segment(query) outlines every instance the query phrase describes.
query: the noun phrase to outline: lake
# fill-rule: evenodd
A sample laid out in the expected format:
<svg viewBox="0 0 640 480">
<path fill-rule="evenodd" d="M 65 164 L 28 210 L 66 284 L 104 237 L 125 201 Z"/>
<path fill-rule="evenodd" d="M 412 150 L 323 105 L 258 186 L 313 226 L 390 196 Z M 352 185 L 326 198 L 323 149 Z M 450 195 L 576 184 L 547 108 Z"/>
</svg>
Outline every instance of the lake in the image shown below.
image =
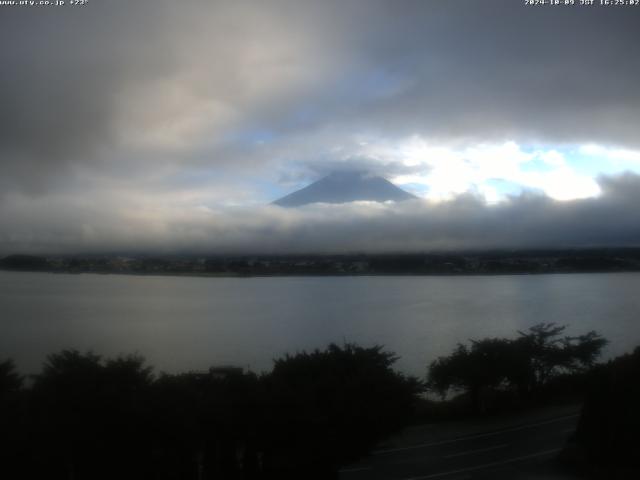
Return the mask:
<svg viewBox="0 0 640 480">
<path fill-rule="evenodd" d="M 278 277 L 228 278 L 0 272 L 0 359 L 11 356 L 24 373 L 37 373 L 47 354 L 70 347 L 110 356 L 138 352 L 160 371 L 206 370 L 210 365 L 240 365 L 258 372 L 270 369 L 273 358 L 305 349 L 321 348 L 332 342 L 354 342 L 366 347 L 379 343 L 401 356 L 395 367 L 406 373 L 424 376 L 427 364 L 437 356 L 448 354 L 457 342 L 490 336 L 515 336 L 518 331 L 543 321 L 569 325 L 568 335 L 595 329 L 611 341 L 605 356 L 619 355 L 640 344 L 640 273 L 477 276 Z"/>
</svg>

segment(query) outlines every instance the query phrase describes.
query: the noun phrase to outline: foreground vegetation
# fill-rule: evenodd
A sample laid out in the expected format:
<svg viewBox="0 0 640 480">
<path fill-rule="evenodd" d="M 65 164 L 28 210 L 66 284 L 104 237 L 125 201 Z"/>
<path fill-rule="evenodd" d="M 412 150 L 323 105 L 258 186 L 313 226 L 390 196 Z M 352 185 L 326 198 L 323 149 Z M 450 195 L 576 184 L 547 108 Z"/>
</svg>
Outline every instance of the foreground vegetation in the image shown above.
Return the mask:
<svg viewBox="0 0 640 480">
<path fill-rule="evenodd" d="M 392 368 L 397 356 L 379 346 L 365 348 L 350 344 L 286 356 L 275 361 L 272 371 L 259 376 L 236 367 L 212 368 L 207 372 L 156 375 L 139 355 L 105 359 L 92 353 L 67 350 L 49 356 L 39 374 L 25 380 L 9 359 L 0 363 L 0 429 L 6 442 L 0 453 L 0 478 L 97 479 L 335 479 L 339 467 L 368 453 L 375 445 L 410 422 L 418 420 L 438 421 L 449 414 L 479 415 L 515 407 L 521 408 L 556 399 L 570 391 L 573 400 L 587 398 L 573 446 L 573 458 L 587 464 L 637 466 L 639 417 L 636 409 L 639 399 L 640 350 L 603 365 L 595 363 L 607 341 L 593 331 L 573 338 L 564 335 L 564 327 L 541 323 L 511 339 L 486 338 L 457 346 L 451 354 L 432 361 L 426 382 L 400 374 Z M 442 396 L 440 401 L 427 400 L 422 394 L 427 390 Z"/>
<path fill-rule="evenodd" d="M 133 356 L 105 360 L 91 353 L 64 351 L 50 356 L 30 388 L 23 388 L 23 381 L 9 360 L 0 364 L 0 430 L 9 441 L 2 453 L 0 478 L 95 479 L 202 479 L 215 478 L 242 479 L 335 478 L 339 466 L 364 454 L 380 440 L 407 423 L 421 387 L 420 382 L 395 372 L 391 367 L 397 357 L 379 347 L 365 348 L 347 344 L 343 346 L 331 345 L 326 350 L 298 354 L 277 360 L 271 373 L 259 377 L 235 368 L 212 369 L 205 373 L 162 374 L 156 377 L 141 357 Z"/>
<path fill-rule="evenodd" d="M 428 370 L 428 388 L 444 399 L 450 391 L 461 394 L 469 400 L 471 410 L 476 413 L 482 413 L 494 407 L 504 408 L 507 401 L 513 406 L 524 406 L 542 402 L 550 398 L 555 399 L 562 393 L 580 397 L 584 392 L 586 375 L 596 363 L 607 341 L 594 331 L 574 337 L 564 335 L 566 327 L 547 322 L 532 326 L 527 332 L 519 332 L 518 338 L 488 338 L 470 341 L 470 345 L 459 344 L 449 356 L 440 357 L 431 363 Z"/>
<path fill-rule="evenodd" d="M 640 404 L 640 347 L 636 347 L 633 353 L 623 355 L 604 364 L 596 366 L 591 373 L 583 409 L 576 433 L 565 454 L 568 460 L 582 468 L 591 478 L 617 478 L 621 479 L 640 478 L 640 412 L 638 408 Z"/>
</svg>

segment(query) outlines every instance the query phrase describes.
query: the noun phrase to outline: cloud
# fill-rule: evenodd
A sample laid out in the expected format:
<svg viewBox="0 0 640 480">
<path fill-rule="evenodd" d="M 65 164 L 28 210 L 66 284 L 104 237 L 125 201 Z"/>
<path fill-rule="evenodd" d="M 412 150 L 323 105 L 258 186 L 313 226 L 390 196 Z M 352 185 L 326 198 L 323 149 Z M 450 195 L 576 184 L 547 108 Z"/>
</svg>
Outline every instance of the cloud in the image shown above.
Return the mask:
<svg viewBox="0 0 640 480">
<path fill-rule="evenodd" d="M 3 8 L 0 18 L 0 234 L 4 250 L 59 250 L 115 248 L 253 248 L 252 238 L 267 238 L 264 249 L 300 249 L 404 248 L 380 232 L 417 226 L 406 237 L 406 249 L 456 244 L 450 232 L 463 232 L 479 244 L 501 242 L 478 227 L 477 218 L 490 225 L 495 212 L 513 212 L 525 199 L 499 202 L 515 192 L 535 190 L 552 217 L 564 207 L 607 203 L 607 183 L 581 171 L 567 159 L 566 148 L 578 148 L 608 173 L 640 170 L 637 160 L 640 105 L 636 82 L 640 72 L 640 60 L 631 47 L 640 41 L 640 8 L 530 8 L 511 0 L 428 2 L 419 0 L 229 1 L 111 0 L 76 8 Z M 357 167 L 393 178 L 430 200 L 444 200 L 443 205 L 315 207 L 302 213 L 256 208 L 329 171 Z M 585 199 L 562 206 L 543 196 L 559 199 Z M 447 215 L 469 221 L 469 225 L 447 223 Z M 344 246 L 336 242 L 340 229 L 344 230 Z M 496 210 L 486 209 L 484 201 L 495 202 Z M 336 214 L 348 219 L 340 228 Z"/>
<path fill-rule="evenodd" d="M 580 152 L 585 155 L 609 159 L 622 164 L 626 164 L 634 166 L 640 166 L 640 150 L 636 150 L 620 148 L 608 148 L 604 146 L 591 143 L 580 147 Z"/>
<path fill-rule="evenodd" d="M 0 252 L 78 253 L 85 252 L 128 252 L 161 253 L 196 252 L 204 254 L 221 253 L 251 253 L 406 252 L 495 248 L 531 248 L 621 246 L 638 246 L 640 242 L 640 215 L 637 206 L 640 201 L 640 175 L 626 174 L 621 176 L 600 178 L 602 194 L 596 198 L 560 202 L 540 194 L 529 193 L 512 197 L 506 202 L 489 206 L 481 197 L 465 194 L 446 202 L 412 201 L 395 204 L 361 202 L 339 205 L 317 204 L 295 209 L 287 209 L 274 206 L 210 208 L 203 205 L 195 207 L 180 206 L 179 198 L 169 198 L 162 204 L 133 192 L 122 192 L 117 202 L 111 196 L 109 205 L 99 199 L 91 202 L 63 197 L 52 198 L 14 197 L 0 206 L 0 218 L 5 227 L 0 235 Z"/>
<path fill-rule="evenodd" d="M 229 153 L 227 138 L 259 121 L 263 111 L 287 95 L 301 93 L 323 77 L 321 54 L 294 25 L 294 15 L 279 15 L 267 6 L 257 7 L 254 2 L 180 2 L 143 0 L 139 2 L 98 2 L 85 9 L 3 9 L 0 27 L 0 57 L 4 66 L 0 81 L 0 101 L 4 107 L 0 119 L 0 189 L 25 190 L 35 194 L 56 186 L 58 179 L 71 176 L 78 169 L 91 169 L 95 175 L 124 175 L 132 162 L 155 168 L 167 165 L 191 166 L 205 162 L 222 167 L 239 161 Z"/>
<path fill-rule="evenodd" d="M 510 0 L 439 2 L 374 0 L 309 2 L 279 0 L 252 2 L 142 0 L 135 2 L 96 2 L 84 9 L 4 9 L 0 27 L 0 57 L 4 68 L 0 81 L 0 156 L 1 190 L 42 192 L 74 182 L 77 169 L 90 170 L 97 176 L 127 176 L 131 163 L 149 169 L 172 166 L 229 170 L 281 171 L 328 159 L 354 158 L 359 135 L 377 136 L 391 141 L 416 134 L 440 144 L 519 142 L 595 143 L 637 149 L 640 105 L 635 80 L 640 72 L 640 60 L 624 47 L 639 42 L 638 9 L 584 8 L 532 9 Z M 268 132 L 268 142 L 250 140 L 256 132 Z"/>
</svg>

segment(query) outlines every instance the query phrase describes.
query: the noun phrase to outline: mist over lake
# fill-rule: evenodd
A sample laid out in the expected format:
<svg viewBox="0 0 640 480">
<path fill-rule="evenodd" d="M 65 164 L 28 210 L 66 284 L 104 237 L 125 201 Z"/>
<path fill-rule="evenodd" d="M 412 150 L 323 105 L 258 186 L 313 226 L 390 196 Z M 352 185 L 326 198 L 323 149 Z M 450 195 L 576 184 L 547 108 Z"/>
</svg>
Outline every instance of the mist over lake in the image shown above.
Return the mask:
<svg viewBox="0 0 640 480">
<path fill-rule="evenodd" d="M 551 322 L 568 325 L 567 335 L 596 330 L 611 342 L 605 351 L 605 357 L 621 354 L 640 344 L 640 324 L 636 315 L 640 308 L 640 273 L 493 276 L 217 278 L 0 272 L 0 358 L 13 357 L 23 373 L 37 372 L 46 355 L 64 348 L 91 350 L 107 356 L 139 352 L 158 370 L 170 372 L 207 369 L 210 365 L 239 365 L 257 372 L 270 369 L 274 358 L 304 349 L 322 348 L 331 342 L 354 342 L 365 346 L 380 344 L 402 356 L 395 366 L 405 373 L 423 376 L 428 363 L 437 356 L 448 354 L 457 342 L 492 336 L 510 337 L 536 323 Z"/>
</svg>

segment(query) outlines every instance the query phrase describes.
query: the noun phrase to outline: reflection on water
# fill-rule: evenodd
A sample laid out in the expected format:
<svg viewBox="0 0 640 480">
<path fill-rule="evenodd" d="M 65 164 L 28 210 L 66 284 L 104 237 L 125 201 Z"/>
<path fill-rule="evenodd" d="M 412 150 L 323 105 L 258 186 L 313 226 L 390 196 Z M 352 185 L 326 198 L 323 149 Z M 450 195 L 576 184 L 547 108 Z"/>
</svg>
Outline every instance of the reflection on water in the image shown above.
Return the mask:
<svg viewBox="0 0 640 480">
<path fill-rule="evenodd" d="M 612 342 L 606 351 L 609 356 L 625 352 L 640 343 L 640 296 L 636 295 L 640 284 L 639 273 L 517 276 L 429 277 L 325 277 L 211 278 L 79 275 L 0 272 L 0 357 L 13 357 L 22 371 L 37 372 L 46 354 L 65 348 L 90 349 L 105 355 L 139 352 L 159 369 L 167 371 L 200 370 L 217 363 L 248 366 L 255 371 L 270 369 L 272 359 L 287 352 L 324 346 L 330 342 L 350 341 L 364 345 L 383 344 L 403 357 L 396 366 L 407 373 L 423 375 L 427 364 L 438 355 L 447 354 L 457 342 L 488 336 L 513 336 L 515 331 L 543 321 L 569 325 L 568 334 L 597 330 Z"/>
</svg>

